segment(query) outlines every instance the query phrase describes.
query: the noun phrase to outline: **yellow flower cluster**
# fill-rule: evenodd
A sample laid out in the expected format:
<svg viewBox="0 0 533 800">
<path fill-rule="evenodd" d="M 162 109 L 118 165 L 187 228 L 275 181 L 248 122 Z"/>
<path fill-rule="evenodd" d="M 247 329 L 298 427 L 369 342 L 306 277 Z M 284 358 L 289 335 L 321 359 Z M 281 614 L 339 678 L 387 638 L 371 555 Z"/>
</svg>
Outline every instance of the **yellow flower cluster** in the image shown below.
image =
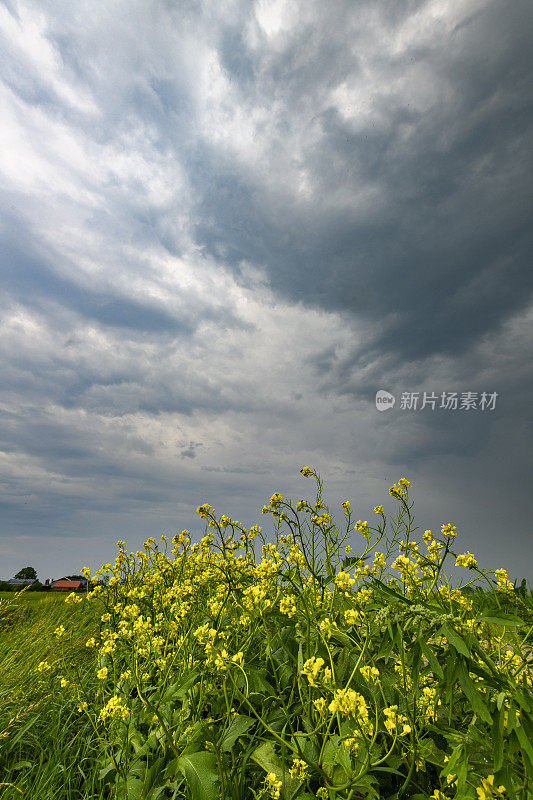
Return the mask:
<svg viewBox="0 0 533 800">
<path fill-rule="evenodd" d="M 398 713 L 398 705 L 392 705 L 383 709 L 383 716 L 385 717 L 384 724 L 389 734 L 394 735 L 397 731 L 400 736 L 409 734 L 411 731 L 411 727 L 409 724 L 406 716 Z"/>
<path fill-rule="evenodd" d="M 456 527 L 451 525 L 452 524 L 448 523 L 441 526 L 441 532 L 443 536 L 447 538 L 454 539 L 457 537 L 456 531 Z"/>
<path fill-rule="evenodd" d="M 318 627 L 322 634 L 328 639 L 331 637 L 332 633 L 337 627 L 336 623 L 328 618 L 326 618 L 320 622 Z"/>
<path fill-rule="evenodd" d="M 514 592 L 514 587 L 513 583 L 509 581 L 506 570 L 502 568 L 495 570 L 495 576 L 497 580 L 497 590 L 512 595 Z"/>
<path fill-rule="evenodd" d="M 359 621 L 361 617 L 360 612 L 356 609 L 347 609 L 344 613 L 344 617 L 346 624 L 350 625 L 354 625 Z"/>
<path fill-rule="evenodd" d="M 478 796 L 479 800 L 491 800 L 494 798 L 499 798 L 504 796 L 505 792 L 505 787 L 501 785 L 495 788 L 494 784 L 495 776 L 492 774 L 485 779 L 483 779 L 480 787 L 476 788 L 476 792 Z"/>
<path fill-rule="evenodd" d="M 124 721 L 128 719 L 129 715 L 129 711 L 118 696 L 113 695 L 100 712 L 98 719 L 101 723 L 107 719 L 112 720 L 116 719 Z"/>
<path fill-rule="evenodd" d="M 290 618 L 294 617 L 297 613 L 296 596 L 294 595 L 290 594 L 281 598 L 279 602 L 280 611 L 285 614 Z"/>
<path fill-rule="evenodd" d="M 302 674 L 306 676 L 310 685 L 314 687 L 317 686 L 316 682 L 319 673 L 321 669 L 325 662 L 323 658 L 318 658 L 312 657 L 303 664 L 302 670 Z"/>
<path fill-rule="evenodd" d="M 472 569 L 477 569 L 478 563 L 475 556 L 471 552 L 466 552 L 466 553 L 459 555 L 456 560 L 456 566 L 461 566 L 465 568 Z"/>
<path fill-rule="evenodd" d="M 346 689 L 337 689 L 334 694 L 334 698 L 329 704 L 328 709 L 332 714 L 339 713 L 346 716 L 358 717 L 362 723 L 368 724 L 369 720 L 369 716 L 368 709 L 365 698 L 360 694 L 354 690 L 348 688 Z"/>
<path fill-rule="evenodd" d="M 366 681 L 370 682 L 375 683 L 379 682 L 380 676 L 379 670 L 375 667 L 368 665 L 360 668 L 360 673 L 362 674 Z"/>
<path fill-rule="evenodd" d="M 292 765 L 289 770 L 290 776 L 300 781 L 305 780 L 308 775 L 308 771 L 306 762 L 301 759 L 296 758 L 293 761 Z"/>
<path fill-rule="evenodd" d="M 280 799 L 282 785 L 283 785 L 281 780 L 278 780 L 276 774 L 273 772 L 268 772 L 265 781 L 265 790 L 268 796 L 274 800 Z"/>
<path fill-rule="evenodd" d="M 355 583 L 355 579 L 351 578 L 349 574 L 341 570 L 335 577 L 334 582 L 338 588 L 345 591 L 351 589 Z"/>
</svg>

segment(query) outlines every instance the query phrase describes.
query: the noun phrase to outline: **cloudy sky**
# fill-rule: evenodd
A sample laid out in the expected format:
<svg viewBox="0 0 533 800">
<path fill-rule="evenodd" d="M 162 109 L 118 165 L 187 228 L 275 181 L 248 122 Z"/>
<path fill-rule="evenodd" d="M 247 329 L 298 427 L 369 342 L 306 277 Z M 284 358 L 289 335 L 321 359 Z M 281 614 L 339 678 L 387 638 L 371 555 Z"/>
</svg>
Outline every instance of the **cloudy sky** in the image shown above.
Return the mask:
<svg viewBox="0 0 533 800">
<path fill-rule="evenodd" d="M 275 489 L 297 500 L 312 488 L 298 472 L 307 463 L 321 472 L 331 504 L 350 498 L 358 518 L 371 519 L 373 504 L 389 501 L 388 486 L 402 476 L 410 478 L 421 530 L 450 521 L 457 526 L 459 550 L 474 552 L 486 568 L 506 567 L 513 578 L 533 580 L 531 521 L 532 409 L 532 46 L 533 6 L 530 1 L 452 0 L 98 0 L 0 0 L 0 478 L 1 482 L 0 579 L 32 563 L 43 580 L 113 559 L 119 537 L 134 550 L 150 535 L 200 529 L 194 509 L 204 500 L 245 523 L 266 522 L 259 509 Z M 378 412 L 374 398 L 379 389 L 395 395 L 395 407 Z M 460 408 L 467 392 L 477 393 L 477 408 Z M 401 398 L 419 392 L 417 408 L 405 408 Z M 439 406 L 456 391 L 458 409 Z M 481 392 L 498 397 L 480 409 Z"/>
</svg>

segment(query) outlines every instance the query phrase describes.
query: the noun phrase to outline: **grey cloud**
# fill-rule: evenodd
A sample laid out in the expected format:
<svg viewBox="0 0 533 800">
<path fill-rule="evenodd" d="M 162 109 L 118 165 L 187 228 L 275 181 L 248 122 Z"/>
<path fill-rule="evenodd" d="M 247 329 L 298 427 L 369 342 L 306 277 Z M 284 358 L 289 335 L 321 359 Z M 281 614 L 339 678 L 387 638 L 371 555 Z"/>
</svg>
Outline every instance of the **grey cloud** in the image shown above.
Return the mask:
<svg viewBox="0 0 533 800">
<path fill-rule="evenodd" d="M 206 499 L 245 519 L 273 489 L 303 491 L 291 471 L 310 459 L 333 475 L 333 493 L 356 489 L 362 506 L 377 485 L 406 471 L 429 497 L 421 514 L 441 522 L 452 501 L 463 528 L 495 551 L 506 513 L 513 521 L 515 542 L 526 542 L 530 427 L 526 421 L 533 387 L 526 334 L 512 325 L 531 301 L 531 3 L 484 3 L 455 24 L 448 24 L 462 4 L 444 4 L 440 21 L 423 0 L 349 3 L 338 0 L 298 4 L 297 26 L 270 36 L 254 24 L 255 3 L 147 3 L 121 18 L 105 3 L 72 5 L 47 1 L 37 4 L 46 21 L 45 37 L 58 56 L 57 81 L 9 42 L 0 57 L 4 85 L 14 93 L 21 133 L 27 125 L 36 153 L 70 176 L 72 197 L 21 188 L 4 190 L 2 303 L 5 315 L 20 307 L 42 326 L 44 342 L 13 333 L 4 349 L 1 452 L 5 481 L 2 536 L 61 537 L 73 560 L 99 530 L 108 537 L 154 535 L 167 525 L 199 526 L 190 510 Z M 424 412 L 377 414 L 372 405 L 378 387 L 397 392 L 421 390 L 499 391 L 498 410 L 491 416 Z M 207 281 L 164 301 L 133 292 L 135 280 L 153 281 L 154 298 L 161 287 L 152 251 L 176 258 L 197 256 L 197 275 L 209 264 L 235 279 L 226 293 Z M 35 142 L 39 115 L 65 127 L 84 159 L 108 152 L 118 165 L 95 176 Z M 290 318 L 302 309 L 316 309 L 354 331 L 353 344 L 334 333 L 308 347 Z M 266 338 L 288 326 L 276 357 L 284 363 L 288 393 L 298 404 L 275 403 L 284 380 L 262 369 L 258 329 Z M 257 270 L 261 310 L 285 307 L 285 313 L 253 324 L 240 319 L 237 290 L 251 287 L 249 269 Z M 68 251 L 54 228 L 72 208 L 71 229 L 96 233 Z M 104 267 L 98 278 L 85 278 L 76 261 L 87 256 Z M 251 343 L 258 347 L 256 375 L 242 356 Z M 227 348 L 203 363 L 228 331 Z M 345 106 L 333 94 L 346 81 Z M 90 326 L 102 337 L 97 346 L 85 333 Z M 174 447 L 164 439 L 181 425 Z M 301 366 L 302 387 L 289 383 Z M 70 101 L 83 96 L 93 111 Z M 162 179 L 173 164 L 169 188 Z M 517 555 L 514 570 L 527 562 Z M 134 161 L 127 170 L 119 157 Z"/>
</svg>

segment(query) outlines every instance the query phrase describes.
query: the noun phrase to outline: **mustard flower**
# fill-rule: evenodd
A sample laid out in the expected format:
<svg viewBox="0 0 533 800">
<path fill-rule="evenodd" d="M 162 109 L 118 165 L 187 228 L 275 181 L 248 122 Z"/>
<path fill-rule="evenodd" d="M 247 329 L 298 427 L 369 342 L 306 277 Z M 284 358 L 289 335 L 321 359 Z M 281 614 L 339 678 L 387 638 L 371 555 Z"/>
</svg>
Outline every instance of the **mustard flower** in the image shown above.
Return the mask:
<svg viewBox="0 0 533 800">
<path fill-rule="evenodd" d="M 360 672 L 364 677 L 368 681 L 374 683 L 378 683 L 380 676 L 379 670 L 375 667 L 369 665 L 360 668 Z"/>
<path fill-rule="evenodd" d="M 326 705 L 326 701 L 324 697 L 321 697 L 314 700 L 313 703 L 315 706 L 319 714 L 321 715 L 325 712 L 324 711 Z"/>
<path fill-rule="evenodd" d="M 319 623 L 319 629 L 328 640 L 331 637 L 332 631 L 337 627 L 335 622 L 331 622 L 329 618 L 326 618 Z"/>
<path fill-rule="evenodd" d="M 300 470 L 301 473 L 304 477 L 308 477 L 312 475 L 313 474 L 313 470 L 308 466 L 305 466 L 304 468 Z"/>
<path fill-rule="evenodd" d="M 271 497 L 268 505 L 270 509 L 278 509 L 283 499 L 282 495 L 278 492 L 275 492 Z"/>
<path fill-rule="evenodd" d="M 295 778 L 300 781 L 305 780 L 308 775 L 307 766 L 306 762 L 301 759 L 296 758 L 293 761 L 292 765 L 289 770 L 291 777 Z"/>
<path fill-rule="evenodd" d="M 125 721 L 129 716 L 129 711 L 123 704 L 120 698 L 114 695 L 108 702 L 100 712 L 98 719 L 99 723 L 108 719 L 117 719 Z"/>
<path fill-rule="evenodd" d="M 349 609 L 344 612 L 344 616 L 345 622 L 349 625 L 353 625 L 359 620 L 360 616 L 359 612 L 355 609 Z"/>
<path fill-rule="evenodd" d="M 273 772 L 268 772 L 265 781 L 265 790 L 268 794 L 271 799 L 276 800 L 280 797 L 282 785 L 283 785 L 281 780 L 277 780 L 277 775 Z"/>
<path fill-rule="evenodd" d="M 478 795 L 479 800 L 491 800 L 494 798 L 502 797 L 505 792 L 505 787 L 502 785 L 495 787 L 494 786 L 495 775 L 491 774 L 486 779 L 482 779 L 482 783 L 480 787 L 476 788 L 476 792 Z"/>
<path fill-rule="evenodd" d="M 456 560 L 456 566 L 461 566 L 470 569 L 476 569 L 478 565 L 477 561 L 475 557 L 472 553 L 468 552 L 458 556 Z"/>
<path fill-rule="evenodd" d="M 318 674 L 320 670 L 324 664 L 324 659 L 312 657 L 303 664 L 302 670 L 302 674 L 307 676 L 309 684 L 314 687 L 316 687 L 316 681 Z"/>
<path fill-rule="evenodd" d="M 441 532 L 443 536 L 448 537 L 454 539 L 457 537 L 456 531 L 456 527 L 451 525 L 452 524 L 448 523 L 441 526 Z"/>
<path fill-rule="evenodd" d="M 97 673 L 97 678 L 101 680 L 103 680 L 107 678 L 108 674 L 108 668 L 106 667 L 102 667 Z"/>
<path fill-rule="evenodd" d="M 339 689 L 335 691 L 334 699 L 330 703 L 328 707 L 330 713 L 334 714 L 338 712 L 344 715 L 356 716 L 367 722 L 368 720 L 368 710 L 365 699 L 362 695 L 351 689 Z"/>
</svg>

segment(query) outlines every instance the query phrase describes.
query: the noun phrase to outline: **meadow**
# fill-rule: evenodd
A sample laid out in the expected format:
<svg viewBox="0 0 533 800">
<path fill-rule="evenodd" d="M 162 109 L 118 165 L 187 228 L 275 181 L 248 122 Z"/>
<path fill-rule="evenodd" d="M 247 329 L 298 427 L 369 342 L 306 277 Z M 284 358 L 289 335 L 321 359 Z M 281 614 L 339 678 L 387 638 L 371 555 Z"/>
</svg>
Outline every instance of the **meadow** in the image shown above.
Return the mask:
<svg viewBox="0 0 533 800">
<path fill-rule="evenodd" d="M 324 499 L 321 477 L 307 466 L 301 472 L 313 485 L 312 497 L 292 503 L 276 491 L 262 510 L 270 525 L 247 527 L 205 504 L 197 509 L 206 526 L 203 538 L 193 543 L 189 531 L 146 541 L 140 551 L 128 553 L 120 541 L 116 559 L 91 576 L 91 592 L 67 596 L 28 592 L 0 595 L 0 798 L 147 800 L 356 800 L 533 799 L 533 598 L 524 586 L 517 592 L 504 568 L 486 569 L 460 547 L 460 533 L 450 521 L 422 533 L 415 524 L 410 482 L 402 478 L 387 491 L 396 510 L 389 518 L 378 504 L 364 521 L 354 519 L 349 499 L 333 512 Z M 454 583 L 446 567 L 451 564 L 466 577 Z"/>
</svg>

